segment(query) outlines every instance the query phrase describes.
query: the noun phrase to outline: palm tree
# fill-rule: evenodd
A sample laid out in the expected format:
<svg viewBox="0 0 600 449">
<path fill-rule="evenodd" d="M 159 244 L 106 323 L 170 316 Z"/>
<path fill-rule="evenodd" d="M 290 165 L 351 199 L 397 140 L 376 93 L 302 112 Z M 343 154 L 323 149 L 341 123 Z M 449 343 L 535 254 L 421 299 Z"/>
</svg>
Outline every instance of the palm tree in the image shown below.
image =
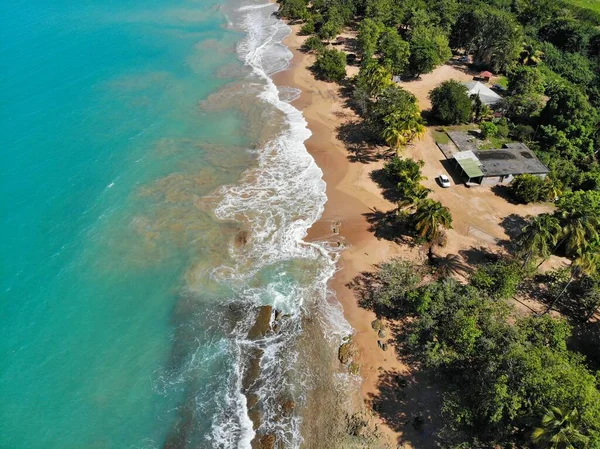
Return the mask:
<svg viewBox="0 0 600 449">
<path fill-rule="evenodd" d="M 394 148 L 397 150 L 413 140 L 422 136 L 425 132 L 425 128 L 419 115 L 411 114 L 407 114 L 402 111 L 394 112 L 384 119 L 386 126 L 383 131 L 382 136 L 390 147 Z"/>
<path fill-rule="evenodd" d="M 368 92 L 372 96 L 376 96 L 382 92 L 386 88 L 393 85 L 392 74 L 387 68 L 375 62 L 371 62 L 361 70 L 359 76 L 363 78 Z"/>
<path fill-rule="evenodd" d="M 587 251 L 592 243 L 599 240 L 600 236 L 598 229 L 600 225 L 600 218 L 585 215 L 569 218 L 563 228 L 564 242 L 567 255 L 574 255 L 581 256 Z"/>
<path fill-rule="evenodd" d="M 525 44 L 519 58 L 519 62 L 524 65 L 535 65 L 539 64 L 542 60 L 544 53 L 540 50 L 536 50 L 532 45 Z"/>
<path fill-rule="evenodd" d="M 578 256 L 571 264 L 570 269 L 570 276 L 568 281 L 561 291 L 543 313 L 546 314 L 552 309 L 574 280 L 585 275 L 592 275 L 596 273 L 600 265 L 600 253 L 597 248 L 596 248 Z"/>
<path fill-rule="evenodd" d="M 409 183 L 411 184 L 403 184 L 401 187 L 399 183 L 398 189 L 401 193 L 402 198 L 398 202 L 398 213 L 402 209 L 411 207 L 416 205 L 425 200 L 431 191 L 431 189 L 426 188 L 419 184 Z"/>
<path fill-rule="evenodd" d="M 517 241 L 520 250 L 525 257 L 523 264 L 523 268 L 529 263 L 532 258 L 541 257 L 542 260 L 536 269 L 546 260 L 550 257 L 553 249 L 556 245 L 559 237 L 562 231 L 559 220 L 555 217 L 549 214 L 542 214 L 534 217 L 530 217 L 527 225 L 522 228 L 522 232 Z"/>
<path fill-rule="evenodd" d="M 420 238 L 430 243 L 428 253 L 430 261 L 433 257 L 433 247 L 432 242 L 440 241 L 444 233 L 441 228 L 452 229 L 452 217 L 448 208 L 444 206 L 439 202 L 431 199 L 424 199 L 418 203 L 414 216 L 415 228 Z"/>
<path fill-rule="evenodd" d="M 538 447 L 542 449 L 575 449 L 577 446 L 586 444 L 588 439 L 579 431 L 578 426 L 580 419 L 579 411 L 575 408 L 570 411 L 566 412 L 557 407 L 552 407 L 547 409 L 539 424 L 532 432 L 531 437 L 531 441 Z"/>
</svg>

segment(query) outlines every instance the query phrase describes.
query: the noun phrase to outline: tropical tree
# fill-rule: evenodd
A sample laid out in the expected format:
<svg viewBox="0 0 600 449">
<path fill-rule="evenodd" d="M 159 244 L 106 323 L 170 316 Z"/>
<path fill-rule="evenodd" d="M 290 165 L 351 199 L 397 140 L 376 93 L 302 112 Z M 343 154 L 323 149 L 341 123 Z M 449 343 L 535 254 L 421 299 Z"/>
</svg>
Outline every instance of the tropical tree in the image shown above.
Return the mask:
<svg viewBox="0 0 600 449">
<path fill-rule="evenodd" d="M 357 79 L 357 87 L 363 88 L 370 96 L 375 97 L 379 96 L 385 89 L 394 85 L 392 78 L 392 73 L 385 67 L 380 64 L 375 60 L 371 60 L 362 66 L 360 70 Z"/>
<path fill-rule="evenodd" d="M 420 27 L 413 31 L 410 42 L 410 53 L 408 70 L 414 77 L 418 77 L 422 74 L 431 72 L 437 66 L 444 63 L 451 58 L 452 54 L 448 44 L 448 39 L 444 33 L 437 29 Z"/>
<path fill-rule="evenodd" d="M 382 136 L 389 146 L 397 150 L 404 146 L 413 140 L 420 137 L 424 134 L 425 130 L 421 116 L 417 113 L 412 113 L 405 111 L 398 111 L 384 118 L 385 127 L 383 131 Z"/>
<path fill-rule="evenodd" d="M 419 237 L 429 243 L 433 242 L 442 241 L 443 229 L 452 229 L 452 217 L 448 208 L 444 206 L 439 202 L 431 199 L 424 199 L 417 204 L 416 211 L 413 218 L 415 224 L 415 228 Z M 430 261 L 433 257 L 433 246 L 429 244 L 428 255 Z"/>
<path fill-rule="evenodd" d="M 395 28 L 388 28 L 381 39 L 380 47 L 383 64 L 394 74 L 399 74 L 403 72 L 408 65 L 410 52 L 409 45 L 398 33 Z"/>
<path fill-rule="evenodd" d="M 529 66 L 535 66 L 541 63 L 543 58 L 544 54 L 541 50 L 536 49 L 532 44 L 524 44 L 524 45 L 519 57 L 519 61 L 522 65 Z"/>
<path fill-rule="evenodd" d="M 599 228 L 600 230 L 600 192 L 594 191 L 578 191 L 565 194 L 557 202 L 558 209 L 557 213 L 563 224 L 563 237 L 558 246 L 564 245 L 567 256 L 580 256 L 587 252 L 592 246 L 596 246 L 600 239 Z"/>
<path fill-rule="evenodd" d="M 549 258 L 558 241 L 562 228 L 559 221 L 555 216 L 548 214 L 541 214 L 534 217 L 529 217 L 528 224 L 522 228 L 522 232 L 517 241 L 521 253 L 524 257 L 523 268 L 527 266 L 532 259 L 537 258 L 543 258 L 537 268 L 546 260 Z"/>
<path fill-rule="evenodd" d="M 472 113 L 472 101 L 469 96 L 467 88 L 460 82 L 453 80 L 449 80 L 443 82 L 429 93 L 429 98 L 432 104 L 432 112 L 437 119 L 446 124 L 454 124 L 467 123 L 470 121 Z"/>
<path fill-rule="evenodd" d="M 398 149 L 415 139 L 423 135 L 425 130 L 417 101 L 415 96 L 396 85 L 391 85 L 381 91 L 375 104 L 372 109 L 372 113 L 369 119 L 375 131 L 393 148 Z"/>
<path fill-rule="evenodd" d="M 332 49 L 325 49 L 318 54 L 314 66 L 314 70 L 321 79 L 328 81 L 340 81 L 346 77 L 346 53 Z"/>
<path fill-rule="evenodd" d="M 597 247 L 596 249 L 583 253 L 572 261 L 570 268 L 570 275 L 568 280 L 564 287 L 542 314 L 547 314 L 552 309 L 568 289 L 574 280 L 585 275 L 589 276 L 597 273 L 600 266 L 600 253 Z"/>
<path fill-rule="evenodd" d="M 378 22 L 368 17 L 361 21 L 359 28 L 359 33 L 357 37 L 359 51 L 364 61 L 369 61 L 376 52 L 379 39 L 384 30 L 384 26 L 379 22 Z"/>
<path fill-rule="evenodd" d="M 578 427 L 580 423 L 580 415 L 577 408 L 567 411 L 561 409 L 557 407 L 548 408 L 540 421 L 539 426 L 534 429 L 531 434 L 531 440 L 538 448 L 545 449 L 573 449 L 585 445 L 588 439 L 581 432 Z"/>
</svg>

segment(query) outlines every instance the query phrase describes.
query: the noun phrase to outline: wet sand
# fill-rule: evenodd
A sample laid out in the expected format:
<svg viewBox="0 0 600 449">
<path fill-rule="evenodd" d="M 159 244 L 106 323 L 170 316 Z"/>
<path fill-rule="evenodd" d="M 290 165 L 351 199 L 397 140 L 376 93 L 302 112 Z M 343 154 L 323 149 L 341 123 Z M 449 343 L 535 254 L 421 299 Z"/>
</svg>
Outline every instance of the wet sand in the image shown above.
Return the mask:
<svg viewBox="0 0 600 449">
<path fill-rule="evenodd" d="M 342 253 L 337 272 L 330 284 L 344 308 L 344 315 L 355 331 L 354 341 L 359 349 L 360 374 L 363 379 L 361 390 L 363 398 L 368 402 L 377 393 L 380 374 L 384 371 L 407 372 L 406 367 L 395 356 L 393 349 L 389 349 L 385 352 L 378 347 L 377 336 L 370 323 L 376 318 L 373 313 L 359 307 L 353 291 L 346 285 L 362 271 L 373 271 L 375 264 L 407 250 L 393 243 L 375 238 L 364 215 L 371 213 L 373 209 L 388 210 L 394 206 L 380 196 L 378 187 L 369 177 L 370 172 L 383 162 L 370 164 L 352 163 L 345 145 L 337 139 L 337 128 L 344 123 L 355 119 L 354 113 L 343 105 L 339 85 L 316 80 L 308 68 L 314 62 L 314 57 L 298 51 L 305 37 L 297 36 L 297 27 L 292 27 L 294 31 L 283 41 L 295 53 L 290 68 L 274 77 L 277 86 L 291 86 L 301 89 L 301 96 L 292 103 L 303 112 L 313 136 L 306 143 L 308 150 L 324 173 L 324 179 L 327 184 L 326 194 L 328 198 L 322 218 L 309 231 L 308 240 L 320 240 L 329 239 L 343 242 L 346 248 Z M 394 434 L 393 430 L 380 427 L 383 432 Z"/>
</svg>

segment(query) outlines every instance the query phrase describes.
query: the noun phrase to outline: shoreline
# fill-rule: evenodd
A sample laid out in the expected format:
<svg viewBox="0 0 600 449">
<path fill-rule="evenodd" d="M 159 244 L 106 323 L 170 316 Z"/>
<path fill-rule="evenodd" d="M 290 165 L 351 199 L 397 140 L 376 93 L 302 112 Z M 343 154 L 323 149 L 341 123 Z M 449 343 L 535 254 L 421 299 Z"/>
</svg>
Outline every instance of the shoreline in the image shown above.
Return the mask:
<svg viewBox="0 0 600 449">
<path fill-rule="evenodd" d="M 377 332 L 371 328 L 371 322 L 377 318 L 374 313 L 360 307 L 353 291 L 346 285 L 363 271 L 372 271 L 375 265 L 401 253 L 406 257 L 407 249 L 385 240 L 378 240 L 369 229 L 370 225 L 363 215 L 378 210 L 387 211 L 395 206 L 381 197 L 378 186 L 369 178 L 369 173 L 383 165 L 383 161 L 366 164 L 350 161 L 348 148 L 337 137 L 337 128 L 355 117 L 354 112 L 343 106 L 343 100 L 339 93 L 341 86 L 315 79 L 309 68 L 315 57 L 301 52 L 299 47 L 306 38 L 298 35 L 299 25 L 289 25 L 292 31 L 282 42 L 294 55 L 287 69 L 274 75 L 273 80 L 278 87 L 288 86 L 298 88 L 302 93 L 291 103 L 302 112 L 312 135 L 305 143 L 308 151 L 323 172 L 323 179 L 326 183 L 327 202 L 321 218 L 310 228 L 306 240 L 313 241 L 328 239 L 342 242 L 345 247 L 338 262 L 337 271 L 329 282 L 343 308 L 345 318 L 354 330 L 353 340 L 358 353 L 354 360 L 360 365 L 361 386 L 360 395 L 367 406 L 377 394 L 380 375 L 385 372 L 408 374 L 409 368 L 397 358 L 393 348 L 383 351 L 379 346 Z M 389 427 L 376 415 L 369 413 L 375 428 L 394 442 L 398 440 L 400 434 Z M 417 259 L 417 251 L 412 251 Z"/>
</svg>

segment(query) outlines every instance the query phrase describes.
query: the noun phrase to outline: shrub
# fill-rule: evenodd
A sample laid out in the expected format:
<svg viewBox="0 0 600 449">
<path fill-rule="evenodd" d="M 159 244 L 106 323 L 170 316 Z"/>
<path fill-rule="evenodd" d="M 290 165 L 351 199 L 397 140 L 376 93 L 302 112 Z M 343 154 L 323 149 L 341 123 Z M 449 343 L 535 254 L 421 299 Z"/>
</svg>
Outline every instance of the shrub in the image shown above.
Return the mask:
<svg viewBox="0 0 600 449">
<path fill-rule="evenodd" d="M 519 124 L 514 127 L 510 132 L 510 136 L 516 140 L 521 141 L 529 142 L 533 140 L 533 135 L 534 137 L 535 132 L 534 128 L 528 125 Z"/>
<path fill-rule="evenodd" d="M 321 40 L 316 36 L 311 36 L 303 43 L 302 48 L 305 51 L 314 52 L 318 52 L 324 50 L 325 47 Z"/>
<path fill-rule="evenodd" d="M 495 124 L 497 128 L 496 134 L 495 135 L 496 137 L 507 138 L 509 134 L 509 129 L 507 121 L 503 117 L 503 119 L 498 120 Z"/>
<path fill-rule="evenodd" d="M 315 33 L 315 23 L 311 20 L 309 20 L 301 27 L 299 35 L 310 35 Z"/>
<path fill-rule="evenodd" d="M 389 308 L 397 308 L 402 306 L 405 300 L 409 299 L 409 294 L 414 290 L 421 280 L 421 277 L 410 262 L 398 258 L 394 258 L 381 265 L 377 273 L 377 286 L 374 292 L 374 296 L 377 302 Z"/>
<path fill-rule="evenodd" d="M 346 77 L 346 57 L 345 53 L 332 49 L 325 49 L 317 55 L 317 59 L 314 65 L 314 70 L 319 78 L 328 81 L 340 81 Z"/>
<path fill-rule="evenodd" d="M 435 117 L 445 124 L 452 124 L 467 123 L 470 121 L 472 112 L 472 102 L 468 94 L 467 88 L 456 80 L 450 80 L 442 83 L 430 92 L 429 97 L 432 103 L 432 111 Z"/>
<path fill-rule="evenodd" d="M 483 122 L 479 125 L 481 133 L 484 138 L 493 137 L 497 135 L 498 131 L 498 127 L 494 123 L 490 122 Z"/>
<path fill-rule="evenodd" d="M 510 186 L 510 192 L 517 202 L 528 204 L 529 203 L 551 200 L 554 190 L 553 182 L 548 178 L 543 179 L 537 176 L 530 174 L 523 174 L 515 177 Z"/>
<path fill-rule="evenodd" d="M 471 279 L 471 285 L 487 293 L 496 299 L 508 299 L 515 295 L 518 287 L 522 279 L 522 271 L 518 263 L 510 261 L 503 260 L 480 267 L 473 275 Z"/>
</svg>

